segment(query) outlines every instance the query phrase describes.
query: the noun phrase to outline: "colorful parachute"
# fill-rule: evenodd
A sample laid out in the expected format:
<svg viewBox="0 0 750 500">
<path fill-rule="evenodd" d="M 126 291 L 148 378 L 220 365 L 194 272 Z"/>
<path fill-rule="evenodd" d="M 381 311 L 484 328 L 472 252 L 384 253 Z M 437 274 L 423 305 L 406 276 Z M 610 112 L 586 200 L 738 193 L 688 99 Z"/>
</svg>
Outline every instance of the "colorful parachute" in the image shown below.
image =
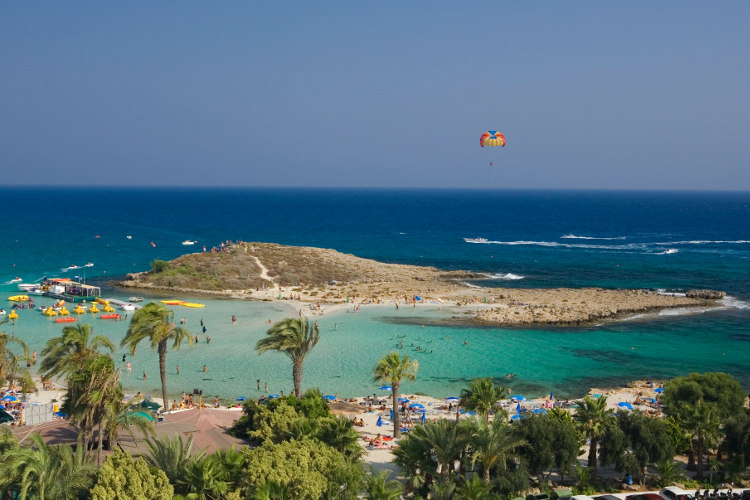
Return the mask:
<svg viewBox="0 0 750 500">
<path fill-rule="evenodd" d="M 486 131 L 481 135 L 480 140 L 480 147 L 489 146 L 500 146 L 504 147 L 506 142 L 504 135 L 499 132 L 495 131 Z"/>
</svg>

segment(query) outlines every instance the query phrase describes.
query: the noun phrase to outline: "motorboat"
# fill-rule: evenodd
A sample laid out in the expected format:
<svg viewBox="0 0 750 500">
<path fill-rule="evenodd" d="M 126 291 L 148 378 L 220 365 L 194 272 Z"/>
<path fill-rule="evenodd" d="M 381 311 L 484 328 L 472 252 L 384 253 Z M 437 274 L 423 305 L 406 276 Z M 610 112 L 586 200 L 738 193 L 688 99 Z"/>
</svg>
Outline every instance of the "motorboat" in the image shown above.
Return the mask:
<svg viewBox="0 0 750 500">
<path fill-rule="evenodd" d="M 38 285 L 31 283 L 33 284 L 24 283 L 20 283 L 16 285 L 20 291 L 28 292 L 30 290 L 36 287 Z"/>
<path fill-rule="evenodd" d="M 120 309 L 124 310 L 125 311 L 133 311 L 135 310 L 135 306 L 133 304 L 125 303 L 121 305 L 120 304 Z"/>
<path fill-rule="evenodd" d="M 188 240 L 186 240 L 181 243 L 181 244 L 186 246 L 191 245 L 195 245 L 193 244 L 197 243 L 197 239 L 196 241 Z"/>
<path fill-rule="evenodd" d="M 23 281 L 20 277 L 15 277 L 17 278 L 11 279 L 11 280 L 6 283 L 8 284 L 19 283 Z"/>
<path fill-rule="evenodd" d="M 128 301 L 132 303 L 133 302 L 140 302 L 144 300 L 143 297 L 132 296 L 134 297 L 129 297 Z"/>
<path fill-rule="evenodd" d="M 1 317 L 6 315 L 6 311 L 4 309 L 0 309 L 0 317 Z"/>
</svg>

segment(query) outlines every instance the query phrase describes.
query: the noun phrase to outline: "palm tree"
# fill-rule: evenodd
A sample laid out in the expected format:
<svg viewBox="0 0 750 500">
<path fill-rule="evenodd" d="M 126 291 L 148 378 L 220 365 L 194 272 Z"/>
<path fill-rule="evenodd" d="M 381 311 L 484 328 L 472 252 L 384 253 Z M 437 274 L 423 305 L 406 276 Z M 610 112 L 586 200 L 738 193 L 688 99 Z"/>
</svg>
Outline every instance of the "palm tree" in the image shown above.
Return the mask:
<svg viewBox="0 0 750 500">
<path fill-rule="evenodd" d="M 40 373 L 46 378 L 57 376 L 68 376 L 74 371 L 85 365 L 86 361 L 98 355 L 100 348 L 107 348 L 111 354 L 114 350 L 114 344 L 104 335 L 92 336 L 90 324 L 63 327 L 61 336 L 49 339 L 41 353 L 43 357 L 40 367 Z"/>
<path fill-rule="evenodd" d="M 74 452 L 72 447 L 67 445 L 47 445 L 39 434 L 34 434 L 30 437 L 33 447 L 19 447 L 14 453 L 4 455 L 0 461 L 0 475 L 4 487 L 16 488 L 21 499 L 34 498 L 41 500 L 71 500 L 79 498 L 81 494 L 87 492 L 93 483 L 97 468 L 87 461 L 84 447 L 78 447 Z"/>
<path fill-rule="evenodd" d="M 398 405 L 399 388 L 402 380 L 407 380 L 411 381 L 415 380 L 419 364 L 416 360 L 410 360 L 407 354 L 402 359 L 398 352 L 394 351 L 386 355 L 378 361 L 373 371 L 374 375 L 373 380 L 377 383 L 382 383 L 390 385 L 392 389 L 392 402 L 394 413 L 394 432 L 393 437 L 397 439 L 400 435 L 400 415 Z"/>
<path fill-rule="evenodd" d="M 293 370 L 294 393 L 295 397 L 300 398 L 302 394 L 301 388 L 303 373 L 303 364 L 306 357 L 319 341 L 319 329 L 317 325 L 309 323 L 307 319 L 300 319 L 288 318 L 273 325 L 267 332 L 267 337 L 258 341 L 255 348 L 259 355 L 271 350 L 279 351 L 287 355 L 292 362 Z"/>
<path fill-rule="evenodd" d="M 317 436 L 320 440 L 332 447 L 349 459 L 355 461 L 365 452 L 359 444 L 360 434 L 354 429 L 351 421 L 344 417 L 338 416 L 322 419 L 321 418 Z"/>
<path fill-rule="evenodd" d="M 592 468 L 596 468 L 597 464 L 597 452 L 598 442 L 608 426 L 614 421 L 614 414 L 613 410 L 607 408 L 607 397 L 594 398 L 587 395 L 582 401 L 580 406 L 577 411 L 575 418 L 579 423 L 579 427 L 584 437 L 590 440 L 590 446 L 588 458 L 588 467 Z"/>
<path fill-rule="evenodd" d="M 177 350 L 186 339 L 191 346 L 193 342 L 193 338 L 189 331 L 177 325 L 174 320 L 174 313 L 162 305 L 151 302 L 134 313 L 126 335 L 120 345 L 128 347 L 133 354 L 138 343 L 146 338 L 150 339 L 152 349 L 157 349 L 158 354 L 163 403 L 165 407 L 169 402 L 166 385 L 166 365 L 167 343 L 172 340 L 172 349 Z"/>
<path fill-rule="evenodd" d="M 472 450 L 472 467 L 479 461 L 482 465 L 484 482 L 489 483 L 491 479 L 491 470 L 496 467 L 505 469 L 507 461 L 513 457 L 512 452 L 526 442 L 522 439 L 514 437 L 510 426 L 502 419 L 496 419 L 491 423 L 473 419 L 476 423 L 472 431 L 470 446 Z"/>
<path fill-rule="evenodd" d="M 440 420 L 436 422 L 417 426 L 412 432 L 412 438 L 423 441 L 427 446 L 439 465 L 440 473 L 443 482 L 447 482 L 450 476 L 450 472 L 455 464 L 460 458 L 465 448 L 469 441 L 469 435 L 465 430 L 464 426 L 459 425 L 459 422 L 448 420 Z"/>
<path fill-rule="evenodd" d="M 8 381 L 11 386 L 16 377 L 25 370 L 19 362 L 26 362 L 29 358 L 27 345 L 21 339 L 11 336 L 4 332 L 0 332 L 0 381 Z M 22 354 L 18 354 L 10 347 L 14 344 L 21 348 Z"/>
<path fill-rule="evenodd" d="M 174 438 L 164 437 L 152 439 L 148 439 L 146 443 L 150 451 L 149 455 L 144 455 L 144 458 L 150 466 L 160 469 L 165 473 L 171 484 L 175 486 L 177 492 L 185 492 L 183 486 L 185 486 L 185 472 L 190 465 L 196 460 L 201 460 L 205 454 L 204 450 L 192 456 L 193 440 L 192 434 L 185 443 L 181 436 L 177 434 Z"/>
<path fill-rule="evenodd" d="M 720 429 L 720 421 L 715 406 L 706 404 L 699 400 L 685 423 L 687 429 L 695 439 L 696 445 L 696 479 L 699 481 L 703 479 L 703 471 L 704 463 L 703 456 L 705 449 L 714 446 L 718 440 Z"/>
<path fill-rule="evenodd" d="M 483 418 L 488 423 L 490 413 L 495 413 L 497 407 L 496 403 L 505 395 L 507 388 L 495 384 L 492 378 L 478 378 L 471 381 L 468 388 L 461 391 L 460 403 L 464 408 L 477 411 Z"/>
<path fill-rule="evenodd" d="M 364 483 L 364 487 L 366 494 L 365 498 L 369 500 L 395 500 L 400 498 L 403 492 L 403 488 L 400 482 L 396 480 L 390 480 L 389 478 L 391 471 L 387 470 L 381 470 L 376 474 L 371 466 L 370 473 L 365 478 Z"/>
</svg>

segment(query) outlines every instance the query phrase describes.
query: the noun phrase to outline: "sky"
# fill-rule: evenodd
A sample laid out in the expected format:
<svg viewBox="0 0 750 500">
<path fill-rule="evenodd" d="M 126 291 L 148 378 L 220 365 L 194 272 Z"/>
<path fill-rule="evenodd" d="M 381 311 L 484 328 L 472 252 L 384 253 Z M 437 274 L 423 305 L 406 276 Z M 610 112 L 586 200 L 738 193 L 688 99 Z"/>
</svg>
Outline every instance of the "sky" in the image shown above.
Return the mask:
<svg viewBox="0 0 750 500">
<path fill-rule="evenodd" d="M 284 186 L 321 187 L 750 190 L 750 35 L 750 1 L 706 2 L 501 2 L 471 3 L 451 1 L 369 2 L 82 2 L 0 2 L 0 183 L 6 185 L 222 186 Z M 479 136 L 486 130 L 500 130 L 508 140 L 505 148 L 479 147 Z"/>
</svg>

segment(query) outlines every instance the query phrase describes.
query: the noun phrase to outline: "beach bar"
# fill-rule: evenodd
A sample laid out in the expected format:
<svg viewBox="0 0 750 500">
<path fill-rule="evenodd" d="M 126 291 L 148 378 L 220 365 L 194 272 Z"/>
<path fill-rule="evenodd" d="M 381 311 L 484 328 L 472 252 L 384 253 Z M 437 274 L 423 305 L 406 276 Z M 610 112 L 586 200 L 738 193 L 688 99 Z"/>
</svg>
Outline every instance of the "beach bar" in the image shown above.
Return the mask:
<svg viewBox="0 0 750 500">
<path fill-rule="evenodd" d="M 46 290 L 44 294 L 50 297 L 71 301 L 75 301 L 94 300 L 99 297 L 101 292 L 99 287 L 84 284 L 65 278 L 54 278 L 45 281 L 43 286 Z"/>
</svg>

